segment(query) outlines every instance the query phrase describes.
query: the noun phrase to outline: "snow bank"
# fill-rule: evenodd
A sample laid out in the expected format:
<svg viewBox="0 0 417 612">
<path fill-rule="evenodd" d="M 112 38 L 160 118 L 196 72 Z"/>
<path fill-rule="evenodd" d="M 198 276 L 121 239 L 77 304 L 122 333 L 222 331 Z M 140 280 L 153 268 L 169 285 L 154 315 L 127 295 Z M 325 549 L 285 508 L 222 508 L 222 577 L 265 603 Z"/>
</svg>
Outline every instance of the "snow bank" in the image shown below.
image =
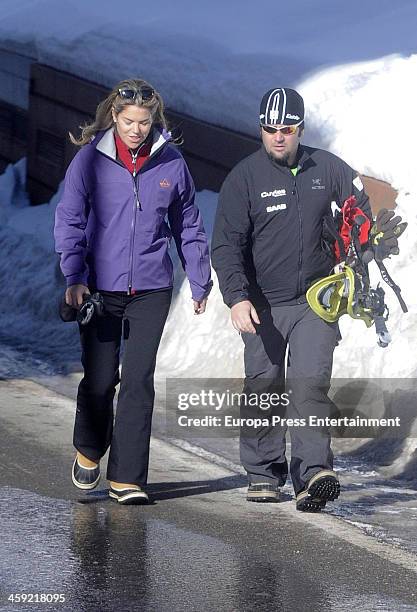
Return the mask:
<svg viewBox="0 0 417 612">
<path fill-rule="evenodd" d="M 252 3 L 237 0 L 201 2 L 190 0 L 154 0 L 151 5 L 142 6 L 135 0 L 125 0 L 122 7 L 109 0 L 68 0 L 64 4 L 52 0 L 2 0 L 0 8 L 0 47 L 34 57 L 41 62 L 108 86 L 127 76 L 142 75 L 159 89 L 169 107 L 207 121 L 256 135 L 256 119 L 259 100 L 264 91 L 275 85 L 299 85 L 311 74 L 324 67 L 337 66 L 371 60 L 397 53 L 407 56 L 416 51 L 415 26 L 417 19 L 417 6 L 414 0 L 403 0 L 395 5 L 389 0 L 380 0 L 376 3 L 354 0 L 344 5 L 337 5 L 331 0 L 301 0 L 295 4 L 264 0 Z"/>
<path fill-rule="evenodd" d="M 403 316 L 394 294 L 386 287 L 387 300 L 391 311 L 389 326 L 394 340 L 388 349 L 377 348 L 373 330 L 366 330 L 362 322 L 343 317 L 341 324 L 344 341 L 336 351 L 334 373 L 338 376 L 413 376 L 417 370 L 414 346 L 417 333 L 415 284 L 417 175 L 414 166 L 414 143 L 417 139 L 415 121 L 408 119 L 417 101 L 415 29 L 417 6 L 414 0 L 405 0 L 398 6 L 387 0 L 371 3 L 354 0 L 343 8 L 328 0 L 281 6 L 271 0 L 262 0 L 255 4 L 215 0 L 197 5 L 190 0 L 156 0 L 144 10 L 136 1 L 126 0 L 122 8 L 107 0 L 71 0 L 61 5 L 52 0 L 2 0 L 0 11 L 0 47 L 32 56 L 47 64 L 109 86 L 121 78 L 134 74 L 143 75 L 161 91 L 168 106 L 201 119 L 255 135 L 259 100 L 264 91 L 274 85 L 295 85 L 305 97 L 307 109 L 305 143 L 325 147 L 345 159 L 358 171 L 390 182 L 399 192 L 398 209 L 410 224 L 401 241 L 401 254 L 386 265 L 402 290 L 411 312 Z M 8 168 L 0 180 L 0 239 L 2 247 L 0 278 L 7 289 L 0 297 L 0 309 L 6 333 L 38 338 L 32 346 L 43 344 L 45 351 L 76 350 L 75 329 L 56 320 L 54 301 L 62 290 L 52 246 L 53 215 L 57 198 L 42 206 L 30 209 L 22 191 L 23 165 Z M 239 336 L 232 330 L 217 287 L 212 292 L 207 313 L 201 317 L 193 316 L 187 283 L 178 274 L 177 291 L 159 357 L 160 372 L 186 376 L 239 376 L 242 371 L 242 346 Z M 205 191 L 196 196 L 210 234 L 217 195 Z M 42 20 L 42 29 L 32 28 Z"/>
</svg>

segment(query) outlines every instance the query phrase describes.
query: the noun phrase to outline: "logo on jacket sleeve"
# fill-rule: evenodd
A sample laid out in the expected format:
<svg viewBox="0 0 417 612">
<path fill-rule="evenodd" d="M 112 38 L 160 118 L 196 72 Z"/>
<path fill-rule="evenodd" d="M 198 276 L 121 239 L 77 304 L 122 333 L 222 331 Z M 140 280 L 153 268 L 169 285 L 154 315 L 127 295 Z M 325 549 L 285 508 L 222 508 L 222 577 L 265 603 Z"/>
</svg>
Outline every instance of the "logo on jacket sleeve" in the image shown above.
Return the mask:
<svg viewBox="0 0 417 612">
<path fill-rule="evenodd" d="M 160 183 L 159 182 L 161 188 L 168 188 L 172 185 L 171 184 L 168 179 L 165 178 L 161 180 Z"/>
<path fill-rule="evenodd" d="M 353 184 L 359 192 L 363 190 L 363 184 L 359 175 L 353 180 Z"/>
</svg>

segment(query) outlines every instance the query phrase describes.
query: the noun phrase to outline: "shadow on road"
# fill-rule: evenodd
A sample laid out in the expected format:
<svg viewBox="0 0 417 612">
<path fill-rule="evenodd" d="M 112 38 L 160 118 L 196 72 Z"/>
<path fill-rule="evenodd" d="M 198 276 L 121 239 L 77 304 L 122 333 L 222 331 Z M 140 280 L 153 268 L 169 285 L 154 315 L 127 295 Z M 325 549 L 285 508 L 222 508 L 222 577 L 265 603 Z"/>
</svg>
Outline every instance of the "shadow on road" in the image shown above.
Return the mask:
<svg viewBox="0 0 417 612">
<path fill-rule="evenodd" d="M 202 480 L 187 482 L 166 482 L 150 484 L 145 488 L 150 495 L 151 503 L 155 503 L 159 501 L 198 495 L 214 492 L 242 488 L 247 486 L 247 480 L 245 476 L 228 476 L 213 480 Z M 79 503 L 86 504 L 101 502 L 108 497 L 108 489 L 102 489 L 100 490 L 87 493 L 84 497 L 77 500 Z M 293 498 L 289 495 L 281 492 L 281 501 L 288 501 Z"/>
</svg>

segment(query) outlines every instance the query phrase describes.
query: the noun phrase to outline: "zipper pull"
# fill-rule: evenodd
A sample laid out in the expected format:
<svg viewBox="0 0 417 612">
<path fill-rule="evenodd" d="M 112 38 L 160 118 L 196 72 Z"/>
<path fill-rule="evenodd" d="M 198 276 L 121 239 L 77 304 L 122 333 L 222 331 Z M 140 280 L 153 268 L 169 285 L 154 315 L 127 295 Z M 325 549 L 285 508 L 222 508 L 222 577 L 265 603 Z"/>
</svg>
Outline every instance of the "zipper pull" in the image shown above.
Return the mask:
<svg viewBox="0 0 417 612">
<path fill-rule="evenodd" d="M 136 185 L 135 178 L 134 181 L 134 189 L 136 201 L 136 208 L 141 211 L 142 209 L 141 204 L 139 198 L 138 190 Z"/>
<path fill-rule="evenodd" d="M 292 191 L 291 193 L 292 195 L 296 195 L 296 182 L 294 178 Z"/>
<path fill-rule="evenodd" d="M 137 209 L 141 211 L 142 209 L 137 190 L 135 189 L 136 206 Z"/>
<path fill-rule="evenodd" d="M 133 153 L 131 150 L 132 163 L 133 167 L 133 177 L 135 177 L 137 172 L 136 167 L 136 162 L 139 151 L 139 149 L 135 152 L 137 153 Z"/>
</svg>

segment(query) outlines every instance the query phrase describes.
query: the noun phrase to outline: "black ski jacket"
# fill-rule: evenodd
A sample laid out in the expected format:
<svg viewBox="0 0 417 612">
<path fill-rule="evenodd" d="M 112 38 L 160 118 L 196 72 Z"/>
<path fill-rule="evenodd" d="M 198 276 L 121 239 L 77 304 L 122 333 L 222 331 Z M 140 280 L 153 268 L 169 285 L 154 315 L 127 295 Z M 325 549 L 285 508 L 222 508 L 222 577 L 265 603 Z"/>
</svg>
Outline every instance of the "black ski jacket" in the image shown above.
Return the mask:
<svg viewBox="0 0 417 612">
<path fill-rule="evenodd" d="M 323 150 L 299 145 L 296 177 L 290 169 L 279 165 L 270 157 L 263 146 L 258 151 L 241 161 L 227 176 L 220 193 L 212 240 L 212 263 L 218 277 L 221 292 L 225 303 L 230 307 L 239 302 L 248 299 L 257 307 L 268 303 L 272 306 L 305 302 L 305 292 L 314 281 L 329 274 L 334 263 L 332 256 L 322 248 L 323 219 L 332 216 L 332 201 L 340 208 L 349 196 L 355 195 L 358 205 L 371 220 L 372 215 L 368 199 L 359 176 L 349 165 L 335 155 Z"/>
</svg>

